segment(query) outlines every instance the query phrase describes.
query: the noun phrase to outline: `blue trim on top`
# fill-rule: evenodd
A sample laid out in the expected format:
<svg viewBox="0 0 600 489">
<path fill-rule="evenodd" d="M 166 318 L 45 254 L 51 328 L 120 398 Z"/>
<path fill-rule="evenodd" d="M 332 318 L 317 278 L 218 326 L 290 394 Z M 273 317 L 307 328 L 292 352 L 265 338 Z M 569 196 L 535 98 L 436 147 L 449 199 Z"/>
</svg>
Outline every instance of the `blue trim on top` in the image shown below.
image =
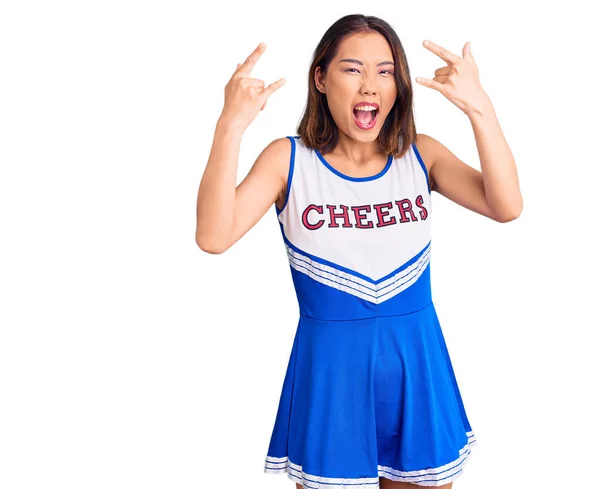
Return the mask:
<svg viewBox="0 0 600 489">
<path fill-rule="evenodd" d="M 295 138 L 290 136 L 285 136 L 290 140 L 292 145 L 291 150 L 290 160 L 288 172 L 287 184 L 286 195 L 285 200 L 281 209 L 278 209 L 275 204 L 275 208 L 277 216 L 284 210 L 286 206 L 289 199 L 291 184 L 293 176 L 294 167 L 295 161 L 295 157 L 296 145 Z"/>
<path fill-rule="evenodd" d="M 337 170 L 327 162 L 319 150 L 315 148 L 314 150 L 321 162 L 330 170 L 335 174 L 342 178 L 352 181 L 369 181 L 377 179 L 384 175 L 389 169 L 393 160 L 393 156 L 391 153 L 389 156 L 385 167 L 377 174 L 372 176 L 362 177 L 353 177 L 345 174 Z"/>
<path fill-rule="evenodd" d="M 426 179 L 427 183 L 427 186 L 429 194 L 431 194 L 431 190 L 429 184 L 429 177 L 428 172 L 426 166 L 423 161 L 415 143 L 414 142 L 411 144 L 413 148 L 419 162 L 425 174 Z"/>
</svg>

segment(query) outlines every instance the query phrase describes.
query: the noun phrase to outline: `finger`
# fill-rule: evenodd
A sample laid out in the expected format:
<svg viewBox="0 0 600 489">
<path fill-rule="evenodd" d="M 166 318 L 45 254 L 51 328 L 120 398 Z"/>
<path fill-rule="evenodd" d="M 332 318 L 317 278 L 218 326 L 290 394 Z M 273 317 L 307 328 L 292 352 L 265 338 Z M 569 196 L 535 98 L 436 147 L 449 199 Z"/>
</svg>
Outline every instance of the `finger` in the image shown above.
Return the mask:
<svg viewBox="0 0 600 489">
<path fill-rule="evenodd" d="M 256 87 L 264 89 L 265 88 L 265 84 L 262 80 L 254 78 L 245 78 L 245 82 L 246 86 L 249 86 Z"/>
<path fill-rule="evenodd" d="M 449 66 L 445 66 L 436 70 L 435 70 L 434 74 L 437 75 L 443 75 L 441 76 L 449 75 L 450 73 L 451 68 Z"/>
<path fill-rule="evenodd" d="M 471 49 L 471 43 L 469 40 L 464 46 L 462 51 L 463 55 L 463 58 L 467 58 L 468 57 L 473 58 L 472 52 Z"/>
<path fill-rule="evenodd" d="M 242 63 L 237 63 L 237 66 L 230 79 L 231 80 L 239 76 L 239 71 L 242 65 Z"/>
<path fill-rule="evenodd" d="M 257 48 L 253 51 L 237 70 L 236 75 L 248 76 L 258 60 L 264 51 L 266 47 L 265 43 L 260 43 Z"/>
<path fill-rule="evenodd" d="M 450 64 L 455 64 L 463 60 L 462 58 L 452 53 L 446 49 L 441 47 L 430 41 L 425 40 L 423 44 L 428 49 Z"/>
<path fill-rule="evenodd" d="M 238 63 L 235 70 L 234 71 L 230 79 L 231 80 L 237 75 L 240 65 L 240 63 Z"/>
<path fill-rule="evenodd" d="M 285 84 L 285 78 L 282 78 L 271 84 L 266 88 L 264 90 L 261 95 L 263 96 L 263 100 L 266 100 L 273 93 Z"/>
<path fill-rule="evenodd" d="M 432 88 L 441 92 L 444 90 L 444 85 L 434 80 L 422 78 L 419 77 L 415 80 L 420 84 L 427 87 Z"/>
</svg>

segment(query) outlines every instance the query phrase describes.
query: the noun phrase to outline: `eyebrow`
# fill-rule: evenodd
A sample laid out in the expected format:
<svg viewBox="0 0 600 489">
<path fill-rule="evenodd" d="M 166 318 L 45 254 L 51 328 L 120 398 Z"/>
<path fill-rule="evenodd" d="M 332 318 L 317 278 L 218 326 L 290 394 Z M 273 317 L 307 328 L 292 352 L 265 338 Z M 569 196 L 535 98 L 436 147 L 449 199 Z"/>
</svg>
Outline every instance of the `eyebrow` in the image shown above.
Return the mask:
<svg viewBox="0 0 600 489">
<path fill-rule="evenodd" d="M 356 63 L 358 64 L 362 66 L 363 66 L 363 63 L 359 60 L 350 58 L 346 58 L 339 61 L 341 62 L 339 63 L 344 62 Z M 378 62 L 377 66 L 386 65 L 390 64 L 393 65 L 395 64 L 391 61 L 384 61 L 379 63 Z"/>
</svg>

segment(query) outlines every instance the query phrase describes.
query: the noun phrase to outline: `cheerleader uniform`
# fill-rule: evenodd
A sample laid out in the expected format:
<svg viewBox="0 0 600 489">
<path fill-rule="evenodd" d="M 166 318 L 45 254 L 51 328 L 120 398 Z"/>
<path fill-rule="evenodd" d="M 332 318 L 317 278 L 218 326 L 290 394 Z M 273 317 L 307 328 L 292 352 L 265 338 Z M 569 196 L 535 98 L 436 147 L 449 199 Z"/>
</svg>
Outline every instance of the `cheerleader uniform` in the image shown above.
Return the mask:
<svg viewBox="0 0 600 489">
<path fill-rule="evenodd" d="M 460 476 L 476 441 L 464 407 L 438 317 L 432 300 L 430 278 L 431 234 L 431 198 L 427 170 L 414 142 L 400 159 L 390 155 L 382 172 L 368 177 L 350 177 L 333 168 L 319 150 L 306 147 L 299 136 L 289 136 L 291 151 L 286 200 L 281 209 L 275 208 L 287 254 L 299 307 L 299 317 L 264 466 L 265 473 L 287 473 L 289 478 L 309 489 L 378 489 L 379 477 L 425 486 L 442 486 Z"/>
</svg>

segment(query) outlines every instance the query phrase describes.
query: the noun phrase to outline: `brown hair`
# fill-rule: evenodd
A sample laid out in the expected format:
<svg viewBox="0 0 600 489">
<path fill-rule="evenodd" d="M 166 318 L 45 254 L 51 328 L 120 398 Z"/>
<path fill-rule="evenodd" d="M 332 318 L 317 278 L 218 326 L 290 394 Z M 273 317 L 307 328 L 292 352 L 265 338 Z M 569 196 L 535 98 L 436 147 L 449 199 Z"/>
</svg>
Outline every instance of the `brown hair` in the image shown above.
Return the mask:
<svg viewBox="0 0 600 489">
<path fill-rule="evenodd" d="M 416 139 L 416 131 L 413 113 L 413 93 L 410 74 L 403 46 L 393 28 L 385 21 L 377 17 L 358 14 L 351 14 L 338 19 L 325 33 L 314 51 L 308 79 L 308 97 L 302 118 L 297 128 L 298 133 L 307 147 L 319 149 L 323 154 L 330 153 L 337 146 L 339 136 L 337 126 L 329 110 L 325 95 L 318 90 L 314 80 L 317 65 L 321 67 L 323 75 L 327 72 L 328 66 L 337 53 L 338 47 L 343 40 L 353 34 L 378 32 L 385 37 L 391 48 L 395 65 L 401 67 L 394 70 L 397 92 L 396 100 L 378 136 L 378 140 L 385 155 L 393 154 L 394 158 L 402 156 Z"/>
</svg>

